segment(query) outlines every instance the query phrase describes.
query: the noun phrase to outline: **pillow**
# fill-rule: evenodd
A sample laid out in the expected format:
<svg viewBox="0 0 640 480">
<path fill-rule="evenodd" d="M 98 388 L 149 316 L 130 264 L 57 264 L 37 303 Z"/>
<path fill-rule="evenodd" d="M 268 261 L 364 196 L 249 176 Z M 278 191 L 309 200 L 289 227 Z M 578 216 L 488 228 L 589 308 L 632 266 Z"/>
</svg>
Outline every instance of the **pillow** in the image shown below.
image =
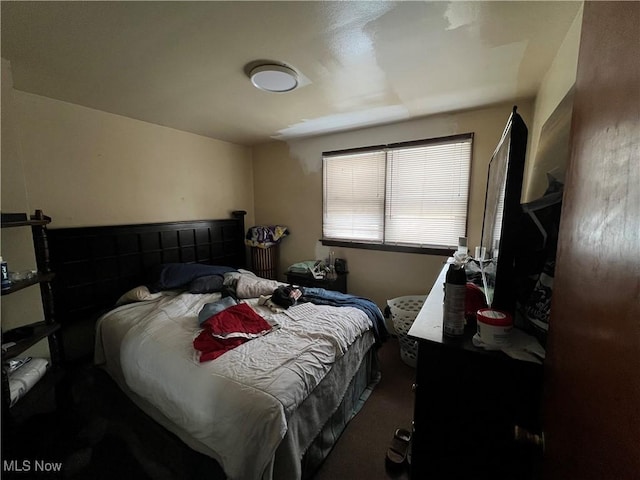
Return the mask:
<svg viewBox="0 0 640 480">
<path fill-rule="evenodd" d="M 228 272 L 224 274 L 224 286 L 229 286 L 227 287 L 235 288 L 238 279 L 242 274 L 239 272 Z"/>
<path fill-rule="evenodd" d="M 151 277 L 148 284 L 150 292 L 157 292 L 163 290 L 169 290 L 184 287 L 198 277 L 214 275 L 222 275 L 227 272 L 237 271 L 233 267 L 198 264 L 170 263 L 168 264 L 163 264 L 151 272 Z"/>
<path fill-rule="evenodd" d="M 271 295 L 278 286 L 283 285 L 283 283 L 275 280 L 271 280 L 258 277 L 252 274 L 243 274 L 238 279 L 236 286 L 236 293 L 238 298 L 256 298 L 262 295 Z"/>
<path fill-rule="evenodd" d="M 220 300 L 213 302 L 205 304 L 201 310 L 198 315 L 198 324 L 200 325 L 212 316 L 232 306 L 237 305 L 237 302 L 231 297 L 225 297 Z"/>
<path fill-rule="evenodd" d="M 236 288 L 237 280 L 243 275 L 250 275 L 256 278 L 260 278 L 252 272 L 248 270 L 243 269 L 239 269 L 236 271 L 224 273 L 224 285 L 232 288 Z"/>
<path fill-rule="evenodd" d="M 194 294 L 213 293 L 221 291 L 223 287 L 224 283 L 224 276 L 217 274 L 207 276 L 199 277 L 191 281 L 188 287 L 189 292 Z"/>
<path fill-rule="evenodd" d="M 152 300 L 161 296 L 161 293 L 151 293 L 146 286 L 142 285 L 134 288 L 130 290 L 124 294 L 117 300 L 116 305 L 117 306 L 135 302 L 143 301 Z"/>
</svg>

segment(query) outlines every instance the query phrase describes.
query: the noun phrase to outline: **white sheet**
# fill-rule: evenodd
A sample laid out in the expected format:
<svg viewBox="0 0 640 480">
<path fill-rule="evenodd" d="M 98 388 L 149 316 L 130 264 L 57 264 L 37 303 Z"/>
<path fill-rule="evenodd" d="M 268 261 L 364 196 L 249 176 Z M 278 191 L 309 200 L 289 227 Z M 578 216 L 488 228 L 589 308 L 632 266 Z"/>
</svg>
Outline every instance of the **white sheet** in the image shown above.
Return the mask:
<svg viewBox="0 0 640 480">
<path fill-rule="evenodd" d="M 257 300 L 246 301 L 262 316 L 282 327 L 266 335 L 252 340 L 210 362 L 200 363 L 191 342 L 198 333 L 197 315 L 204 304 L 218 299 L 220 294 L 198 295 L 184 293 L 179 295 L 168 294 L 156 300 L 119 307 L 101 318 L 97 327 L 96 361 L 104 364 L 117 381 L 123 382 L 133 392 L 143 398 L 193 438 L 212 450 L 230 479 L 262 479 L 287 428 L 288 420 L 296 409 L 327 373 L 335 360 L 343 355 L 349 346 L 370 327 L 370 321 L 362 311 L 348 307 L 314 306 L 315 314 L 309 318 L 294 320 L 284 314 L 275 314 L 265 307 L 257 306 Z"/>
<path fill-rule="evenodd" d="M 49 360 L 42 358 L 32 358 L 32 359 L 8 375 L 10 396 L 10 406 L 12 406 L 28 392 L 45 374 L 49 367 Z"/>
</svg>

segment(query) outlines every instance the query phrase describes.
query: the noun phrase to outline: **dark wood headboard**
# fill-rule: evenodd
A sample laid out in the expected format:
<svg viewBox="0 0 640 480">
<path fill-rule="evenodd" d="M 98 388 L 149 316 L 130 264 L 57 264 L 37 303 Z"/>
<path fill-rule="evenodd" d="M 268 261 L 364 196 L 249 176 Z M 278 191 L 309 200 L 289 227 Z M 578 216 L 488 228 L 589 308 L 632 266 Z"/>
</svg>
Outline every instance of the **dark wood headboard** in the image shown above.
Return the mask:
<svg viewBox="0 0 640 480">
<path fill-rule="evenodd" d="M 246 267 L 246 255 L 244 221 L 245 211 L 234 211 L 231 218 L 223 219 L 73 228 L 49 229 L 48 233 L 51 267 L 55 274 L 53 289 L 55 318 L 62 326 L 62 337 L 67 359 L 89 354 L 93 347 L 93 324 L 97 316 L 113 306 L 117 299 L 128 290 L 145 283 L 149 269 L 164 263 L 197 263 L 232 266 L 237 268 Z"/>
</svg>

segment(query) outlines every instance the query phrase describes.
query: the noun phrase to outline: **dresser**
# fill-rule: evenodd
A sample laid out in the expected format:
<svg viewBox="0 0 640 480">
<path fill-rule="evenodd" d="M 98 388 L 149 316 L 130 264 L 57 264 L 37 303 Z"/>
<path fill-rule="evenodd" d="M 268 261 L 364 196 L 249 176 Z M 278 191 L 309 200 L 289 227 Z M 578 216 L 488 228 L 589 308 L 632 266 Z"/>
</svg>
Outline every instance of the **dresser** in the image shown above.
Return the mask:
<svg viewBox="0 0 640 480">
<path fill-rule="evenodd" d="M 515 425 L 532 432 L 540 431 L 540 400 L 542 389 L 542 365 L 513 359 L 500 351 L 489 351 L 474 346 L 471 340 L 476 328 L 475 324 L 466 326 L 463 337 L 453 338 L 443 336 L 442 321 L 443 287 L 447 268 L 445 264 L 408 334 L 418 341 L 418 358 L 416 372 L 411 474 L 413 479 L 486 479 L 499 480 L 504 479 L 525 480 L 539 478 L 540 458 L 541 453 L 538 448 L 514 440 Z"/>
</svg>

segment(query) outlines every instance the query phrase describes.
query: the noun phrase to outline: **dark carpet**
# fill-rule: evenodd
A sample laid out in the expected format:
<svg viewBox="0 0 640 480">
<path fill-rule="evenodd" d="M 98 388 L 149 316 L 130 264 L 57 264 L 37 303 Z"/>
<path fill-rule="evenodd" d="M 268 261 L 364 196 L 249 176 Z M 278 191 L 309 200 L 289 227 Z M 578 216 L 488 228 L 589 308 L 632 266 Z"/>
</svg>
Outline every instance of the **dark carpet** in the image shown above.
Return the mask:
<svg viewBox="0 0 640 480">
<path fill-rule="evenodd" d="M 69 368 L 65 379 L 57 389 L 57 401 L 51 401 L 52 407 L 12 425 L 4 420 L 2 427 L 2 478 L 36 478 L 80 480 L 89 479 L 182 480 L 217 479 L 225 477 L 216 462 L 191 450 L 153 421 L 142 416 L 118 390 L 105 373 L 81 362 Z M 416 371 L 402 362 L 397 340 L 392 338 L 379 349 L 382 378 L 361 410 L 348 425 L 331 453 L 314 476 L 314 480 L 343 479 L 409 479 L 408 466 L 390 470 L 385 465 L 385 455 L 396 428 L 410 429 L 413 412 L 413 393 L 411 389 Z"/>
<path fill-rule="evenodd" d="M 384 344 L 378 352 L 382 378 L 361 410 L 349 423 L 336 445 L 315 476 L 313 480 L 356 479 L 408 479 L 409 475 L 406 467 L 395 470 L 387 469 L 385 463 L 386 452 L 397 428 L 411 429 L 413 415 L 414 395 L 411 387 L 415 380 L 415 370 L 401 361 L 400 352 L 397 339 L 393 338 Z"/>
</svg>

